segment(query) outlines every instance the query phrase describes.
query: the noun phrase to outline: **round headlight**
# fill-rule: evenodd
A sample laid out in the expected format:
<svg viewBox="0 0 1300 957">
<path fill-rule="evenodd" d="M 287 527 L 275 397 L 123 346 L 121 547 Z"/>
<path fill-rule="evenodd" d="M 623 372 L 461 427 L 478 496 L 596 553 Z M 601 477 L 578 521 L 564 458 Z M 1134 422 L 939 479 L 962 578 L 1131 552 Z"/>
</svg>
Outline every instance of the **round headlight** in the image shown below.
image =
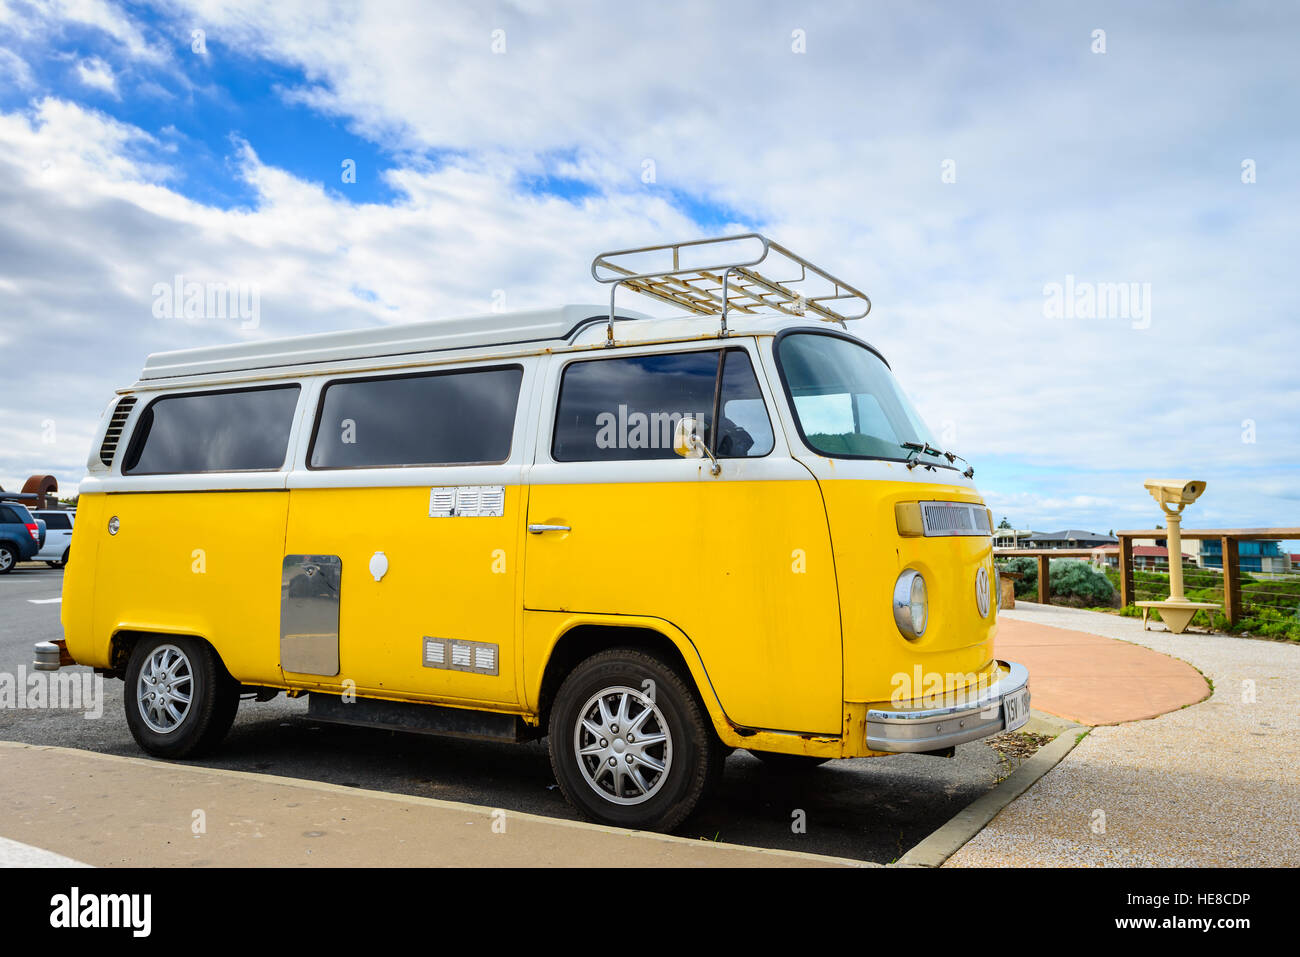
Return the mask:
<svg viewBox="0 0 1300 957">
<path fill-rule="evenodd" d="M 926 586 L 923 578 L 919 572 L 910 569 L 904 571 L 897 580 L 893 595 L 893 612 L 897 626 L 905 638 L 918 639 L 924 634 L 928 620 L 928 600 Z"/>
</svg>

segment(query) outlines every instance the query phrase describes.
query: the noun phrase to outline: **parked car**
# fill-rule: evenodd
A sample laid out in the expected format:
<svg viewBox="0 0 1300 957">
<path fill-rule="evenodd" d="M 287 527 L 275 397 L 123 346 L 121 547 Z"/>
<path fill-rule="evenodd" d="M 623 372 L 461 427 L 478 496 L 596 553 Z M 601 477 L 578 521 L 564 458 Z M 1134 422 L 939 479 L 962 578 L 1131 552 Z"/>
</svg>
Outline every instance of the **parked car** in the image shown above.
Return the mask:
<svg viewBox="0 0 1300 957">
<path fill-rule="evenodd" d="M 44 543 L 44 528 L 20 502 L 0 501 L 0 574 L 8 574 L 18 562 L 33 560 Z"/>
<path fill-rule="evenodd" d="M 44 544 L 34 558 L 45 561 L 49 565 L 56 568 L 64 566 L 68 560 L 75 516 L 75 511 L 46 509 L 33 511 L 34 518 L 46 524 L 46 535 Z"/>
</svg>

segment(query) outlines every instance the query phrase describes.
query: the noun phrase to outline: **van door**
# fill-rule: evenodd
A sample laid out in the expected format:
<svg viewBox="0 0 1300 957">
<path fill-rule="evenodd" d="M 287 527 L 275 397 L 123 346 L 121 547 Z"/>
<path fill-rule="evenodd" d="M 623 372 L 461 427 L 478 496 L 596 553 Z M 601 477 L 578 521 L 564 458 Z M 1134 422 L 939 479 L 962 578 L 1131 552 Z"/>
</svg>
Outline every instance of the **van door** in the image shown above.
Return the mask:
<svg viewBox="0 0 1300 957">
<path fill-rule="evenodd" d="M 683 631 L 697 650 L 725 712 L 734 723 L 754 728 L 827 734 L 842 733 L 841 647 L 836 587 L 825 514 L 817 484 L 772 427 L 771 396 L 755 374 L 750 341 L 722 349 L 668 346 L 595 359 L 575 358 L 554 365 L 543 400 L 536 464 L 530 469 L 524 598 L 525 616 L 563 611 L 662 618 Z M 697 418 L 722 470 L 714 477 L 707 459 L 682 459 L 672 449 L 673 426 L 683 415 Z M 528 647 L 524 655 L 544 656 L 547 649 Z"/>
<path fill-rule="evenodd" d="M 520 480 L 525 432 L 517 409 L 531 387 L 531 369 L 520 363 L 482 364 L 410 374 L 337 378 L 323 383 L 303 468 L 291 476 L 281 642 L 286 679 L 296 684 L 333 689 L 354 687 L 359 694 L 511 709 L 518 704 L 515 645 L 520 607 L 517 565 L 525 492 Z M 324 575 L 324 591 L 307 579 Z M 330 579 L 338 579 L 330 609 Z"/>
</svg>

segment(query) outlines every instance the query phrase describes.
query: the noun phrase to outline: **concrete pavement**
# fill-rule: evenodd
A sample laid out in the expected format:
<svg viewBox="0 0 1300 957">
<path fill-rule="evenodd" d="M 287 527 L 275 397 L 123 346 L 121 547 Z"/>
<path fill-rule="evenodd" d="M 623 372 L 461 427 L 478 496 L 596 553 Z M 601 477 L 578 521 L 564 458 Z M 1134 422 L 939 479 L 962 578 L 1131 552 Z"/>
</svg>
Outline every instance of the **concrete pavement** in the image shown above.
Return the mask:
<svg viewBox="0 0 1300 957">
<path fill-rule="evenodd" d="M 1057 765 L 947 861 L 947 866 L 1300 866 L 1300 645 L 1189 632 L 1178 637 L 1163 631 L 1144 632 L 1138 619 L 1027 603 L 1003 613 L 1005 625 L 1012 620 L 1038 626 L 1040 639 L 1062 627 L 1062 645 L 1072 642 L 1069 632 L 1085 632 L 1125 641 L 1190 662 L 1213 683 L 1213 694 L 1206 700 L 1145 720 L 1095 728 Z M 1163 680 L 1172 669 L 1164 669 L 1151 680 Z"/>
<path fill-rule="evenodd" d="M 0 741 L 0 830 L 20 865 L 35 847 L 97 866 L 332 866 L 345 867 L 466 866 L 811 867 L 864 866 L 859 862 L 811 854 L 753 848 L 608 827 L 477 806 L 236 771 Z"/>
</svg>

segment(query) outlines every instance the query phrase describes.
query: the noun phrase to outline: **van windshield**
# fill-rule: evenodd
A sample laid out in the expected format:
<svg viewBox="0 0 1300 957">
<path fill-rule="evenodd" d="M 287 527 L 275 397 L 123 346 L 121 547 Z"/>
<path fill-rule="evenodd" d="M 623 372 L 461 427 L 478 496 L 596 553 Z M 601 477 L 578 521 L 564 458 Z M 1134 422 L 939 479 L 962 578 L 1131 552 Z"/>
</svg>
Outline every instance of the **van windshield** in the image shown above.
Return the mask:
<svg viewBox="0 0 1300 957">
<path fill-rule="evenodd" d="M 934 449 L 934 437 L 912 406 L 883 360 L 868 348 L 841 336 L 813 332 L 789 334 L 780 339 L 777 348 L 778 365 L 805 444 L 820 454 L 838 458 L 866 458 L 905 461 L 913 454 L 911 446 L 931 449 L 915 453 L 919 464 L 951 467 L 948 461 Z"/>
</svg>

